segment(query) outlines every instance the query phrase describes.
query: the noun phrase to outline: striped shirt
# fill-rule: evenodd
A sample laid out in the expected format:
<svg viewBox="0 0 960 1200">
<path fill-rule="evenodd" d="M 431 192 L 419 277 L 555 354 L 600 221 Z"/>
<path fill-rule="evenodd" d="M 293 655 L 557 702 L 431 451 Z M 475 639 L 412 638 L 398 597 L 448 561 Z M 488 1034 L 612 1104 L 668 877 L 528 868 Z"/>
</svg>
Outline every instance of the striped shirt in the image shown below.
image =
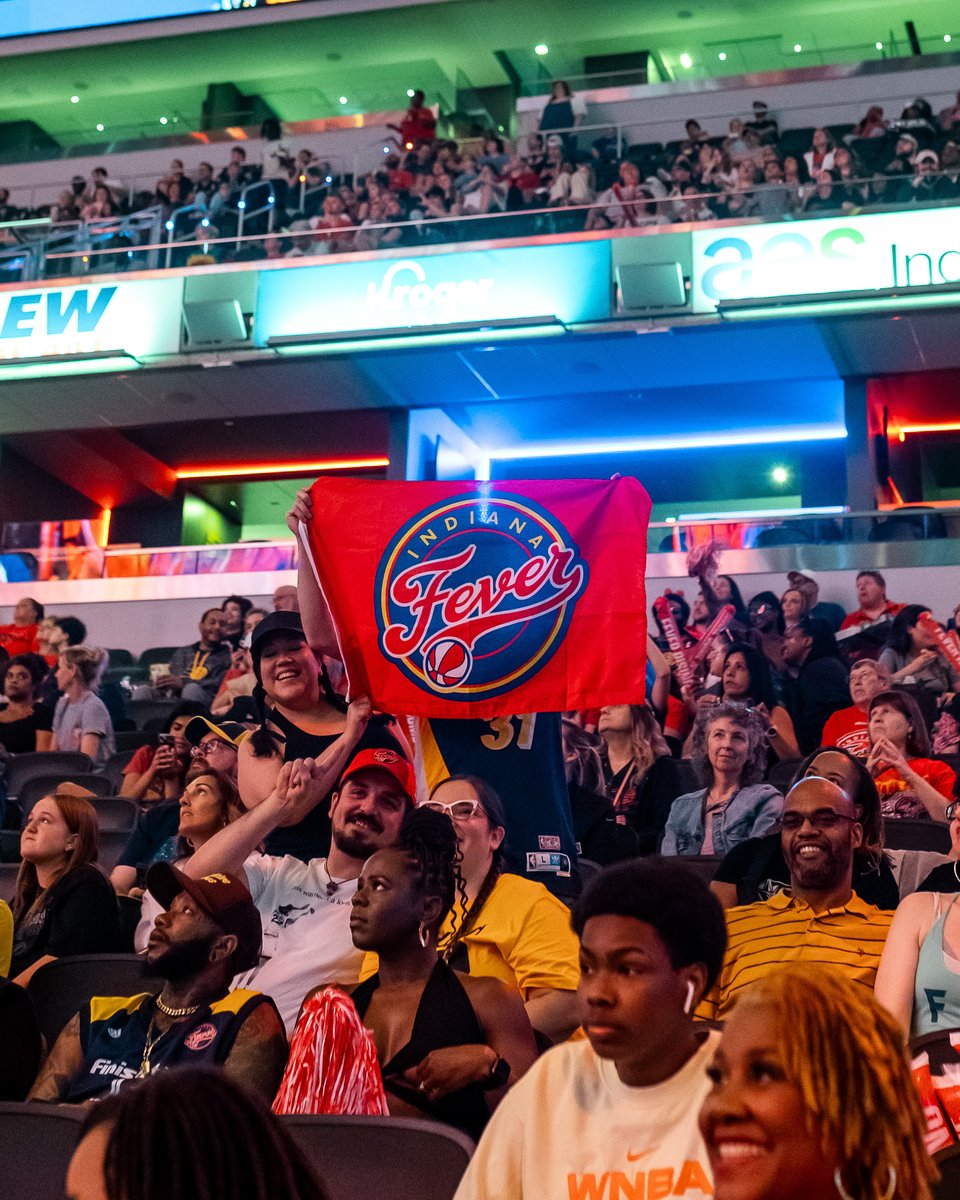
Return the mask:
<svg viewBox="0 0 960 1200">
<path fill-rule="evenodd" d="M 866 903 L 854 892 L 845 904 L 816 913 L 808 903 L 791 897 L 787 892 L 778 892 L 767 900 L 733 908 L 727 911 L 728 946 L 719 978 L 700 1005 L 696 1015 L 702 1019 L 724 1019 L 740 992 L 786 963 L 805 962 L 831 967 L 872 991 L 883 947 L 894 913 Z"/>
</svg>

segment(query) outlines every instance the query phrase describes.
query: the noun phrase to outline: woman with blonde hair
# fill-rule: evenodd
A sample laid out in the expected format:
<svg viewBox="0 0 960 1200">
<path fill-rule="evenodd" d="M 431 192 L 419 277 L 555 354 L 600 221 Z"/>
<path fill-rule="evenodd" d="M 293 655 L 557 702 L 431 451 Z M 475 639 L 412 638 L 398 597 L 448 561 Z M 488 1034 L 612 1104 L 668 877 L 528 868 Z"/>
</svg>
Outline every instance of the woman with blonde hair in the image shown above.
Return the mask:
<svg viewBox="0 0 960 1200">
<path fill-rule="evenodd" d="M 97 813 L 89 801 L 77 795 L 58 792 L 41 798 L 29 812 L 21 837 L 21 861 L 13 900 L 14 938 L 10 979 L 24 987 L 39 966 L 65 955 L 112 952 L 117 949 L 118 921 L 116 898 L 108 880 L 95 865 L 98 849 Z"/>
<path fill-rule="evenodd" d="M 56 672 L 56 683 L 62 694 L 56 705 L 53 721 L 53 735 L 50 750 L 79 751 L 86 754 L 99 766 L 104 765 L 114 751 L 114 739 L 112 723 L 108 710 L 95 692 L 108 661 L 107 650 L 80 646 L 68 646 L 61 651 Z"/>
<path fill-rule="evenodd" d="M 671 807 L 683 786 L 679 767 L 673 758 L 651 707 L 645 703 L 637 705 L 609 705 L 601 708 L 597 730 L 604 744 L 601 750 L 607 796 L 613 805 L 618 823 L 629 825 L 637 833 L 639 854 L 657 853 Z"/>
<path fill-rule="evenodd" d="M 937 1171 L 925 1148 L 926 1123 L 911 1073 L 902 1031 L 867 990 L 826 967 L 796 964 L 764 976 L 745 991 L 728 1017 L 709 1075 L 713 1084 L 700 1111 L 700 1125 L 714 1173 L 714 1200 L 929 1200 Z"/>
</svg>

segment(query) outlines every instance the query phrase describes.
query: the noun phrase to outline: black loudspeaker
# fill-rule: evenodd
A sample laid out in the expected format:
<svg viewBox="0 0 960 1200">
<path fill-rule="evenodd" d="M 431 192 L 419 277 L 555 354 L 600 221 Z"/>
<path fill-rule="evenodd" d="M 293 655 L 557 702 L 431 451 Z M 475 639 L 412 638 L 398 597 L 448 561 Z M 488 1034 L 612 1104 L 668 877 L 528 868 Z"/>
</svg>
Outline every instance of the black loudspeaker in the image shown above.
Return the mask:
<svg viewBox="0 0 960 1200">
<path fill-rule="evenodd" d="M 621 308 L 627 310 L 671 309 L 685 306 L 688 301 L 681 264 L 676 262 L 624 264 L 615 268 Z"/>
</svg>

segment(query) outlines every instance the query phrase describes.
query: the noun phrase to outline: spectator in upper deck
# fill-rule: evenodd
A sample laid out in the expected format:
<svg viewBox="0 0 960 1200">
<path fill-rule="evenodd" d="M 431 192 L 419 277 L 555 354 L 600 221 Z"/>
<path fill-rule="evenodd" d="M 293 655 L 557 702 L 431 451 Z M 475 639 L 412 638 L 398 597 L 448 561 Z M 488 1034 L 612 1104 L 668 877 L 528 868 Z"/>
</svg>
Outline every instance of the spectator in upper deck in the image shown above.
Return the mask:
<svg viewBox="0 0 960 1200">
<path fill-rule="evenodd" d="M 810 176 L 816 178 L 820 172 L 830 172 L 834 165 L 834 144 L 832 136 L 828 131 L 822 128 L 816 128 L 812 136 L 811 148 L 803 155 Z"/>
<path fill-rule="evenodd" d="M 753 119 L 745 123 L 744 128 L 752 130 L 757 134 L 762 145 L 772 145 L 779 141 L 780 135 L 777 121 L 770 113 L 766 102 L 757 100 L 752 103 Z"/>
</svg>

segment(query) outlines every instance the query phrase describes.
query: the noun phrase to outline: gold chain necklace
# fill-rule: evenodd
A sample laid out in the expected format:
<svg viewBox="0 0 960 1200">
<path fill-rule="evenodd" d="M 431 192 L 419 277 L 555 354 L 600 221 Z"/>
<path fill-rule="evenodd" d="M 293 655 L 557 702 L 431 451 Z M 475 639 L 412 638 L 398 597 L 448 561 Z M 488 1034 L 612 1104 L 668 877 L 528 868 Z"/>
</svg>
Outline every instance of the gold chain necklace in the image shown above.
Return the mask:
<svg viewBox="0 0 960 1200">
<path fill-rule="evenodd" d="M 147 1078 L 151 1072 L 151 1055 L 154 1049 L 166 1031 L 158 1031 L 155 1036 L 151 1036 L 155 1027 L 155 1017 L 151 1017 L 147 1032 L 145 1045 L 137 1078 Z"/>
<path fill-rule="evenodd" d="M 199 1004 L 190 1007 L 180 1008 L 174 1008 L 167 1005 L 162 1001 L 162 995 L 158 995 L 155 1002 L 158 1010 L 165 1015 L 172 1018 L 180 1018 L 192 1015 L 197 1012 L 200 1006 Z"/>
</svg>

